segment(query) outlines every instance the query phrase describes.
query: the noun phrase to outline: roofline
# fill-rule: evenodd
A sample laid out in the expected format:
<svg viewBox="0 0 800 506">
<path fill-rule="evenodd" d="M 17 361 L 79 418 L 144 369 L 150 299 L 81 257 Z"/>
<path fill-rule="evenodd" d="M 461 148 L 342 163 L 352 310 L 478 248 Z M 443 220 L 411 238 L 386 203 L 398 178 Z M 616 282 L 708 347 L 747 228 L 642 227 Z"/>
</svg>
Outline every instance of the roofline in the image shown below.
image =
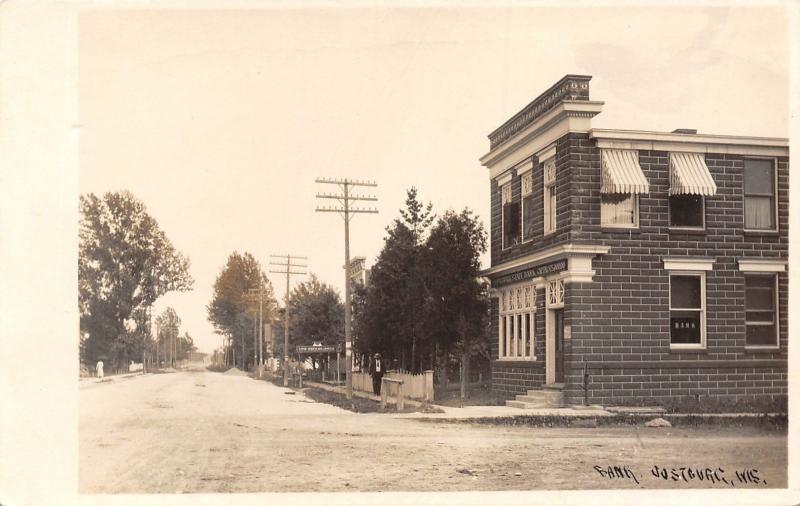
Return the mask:
<svg viewBox="0 0 800 506">
<path fill-rule="evenodd" d="M 789 147 L 789 138 L 707 134 L 695 134 L 638 130 L 604 129 L 593 128 L 589 130 L 589 138 L 625 141 L 646 141 L 692 143 L 705 144 L 721 144 L 776 147 Z"/>
</svg>

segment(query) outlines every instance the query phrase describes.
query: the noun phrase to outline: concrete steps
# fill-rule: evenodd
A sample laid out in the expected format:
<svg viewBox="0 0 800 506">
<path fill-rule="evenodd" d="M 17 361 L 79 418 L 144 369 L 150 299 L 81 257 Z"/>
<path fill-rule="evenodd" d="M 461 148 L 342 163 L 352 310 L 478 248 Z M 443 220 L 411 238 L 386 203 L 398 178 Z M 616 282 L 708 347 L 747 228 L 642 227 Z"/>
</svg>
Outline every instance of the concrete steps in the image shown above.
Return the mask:
<svg viewBox="0 0 800 506">
<path fill-rule="evenodd" d="M 515 400 L 506 400 L 506 406 L 524 409 L 559 408 L 564 407 L 563 384 L 551 384 L 549 385 L 544 385 L 539 389 L 528 390 L 526 395 L 517 395 Z"/>
</svg>

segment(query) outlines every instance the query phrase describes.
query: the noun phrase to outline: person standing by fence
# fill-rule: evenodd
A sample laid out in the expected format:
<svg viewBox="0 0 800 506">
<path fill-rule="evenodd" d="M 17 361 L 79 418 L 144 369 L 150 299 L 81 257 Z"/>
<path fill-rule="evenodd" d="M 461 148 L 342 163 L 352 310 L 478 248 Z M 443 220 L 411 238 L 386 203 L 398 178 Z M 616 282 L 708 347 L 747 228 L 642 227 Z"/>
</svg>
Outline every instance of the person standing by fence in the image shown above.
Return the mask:
<svg viewBox="0 0 800 506">
<path fill-rule="evenodd" d="M 381 361 L 381 357 L 379 353 L 375 353 L 372 366 L 373 391 L 375 395 L 380 395 L 381 391 L 381 387 L 382 379 L 384 371 L 382 362 Z"/>
</svg>

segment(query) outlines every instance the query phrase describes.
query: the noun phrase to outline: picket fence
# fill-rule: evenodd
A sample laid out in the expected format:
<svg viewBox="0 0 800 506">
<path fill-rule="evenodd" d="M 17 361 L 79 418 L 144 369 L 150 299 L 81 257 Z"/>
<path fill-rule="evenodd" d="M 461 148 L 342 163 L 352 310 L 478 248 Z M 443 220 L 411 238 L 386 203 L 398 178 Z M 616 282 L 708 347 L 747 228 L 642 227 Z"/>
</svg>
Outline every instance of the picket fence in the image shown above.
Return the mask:
<svg viewBox="0 0 800 506">
<path fill-rule="evenodd" d="M 428 370 L 418 374 L 412 374 L 406 371 L 387 371 L 384 377 L 403 381 L 403 390 L 405 398 L 410 398 L 432 402 L 434 400 L 433 371 Z M 373 391 L 372 377 L 370 373 L 358 372 L 352 372 L 352 378 L 353 389 L 358 391 L 371 392 Z"/>
</svg>

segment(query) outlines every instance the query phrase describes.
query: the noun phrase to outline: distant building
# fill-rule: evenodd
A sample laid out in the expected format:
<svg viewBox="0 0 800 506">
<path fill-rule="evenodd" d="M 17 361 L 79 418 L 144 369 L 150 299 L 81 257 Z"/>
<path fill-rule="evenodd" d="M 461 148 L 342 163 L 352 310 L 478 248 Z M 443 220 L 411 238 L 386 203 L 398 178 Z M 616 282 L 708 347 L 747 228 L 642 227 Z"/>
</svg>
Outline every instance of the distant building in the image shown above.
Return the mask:
<svg viewBox="0 0 800 506">
<path fill-rule="evenodd" d="M 489 135 L 491 150 L 480 159 L 490 173 L 491 217 L 491 267 L 484 272 L 493 288 L 491 342 L 493 389 L 508 398 L 545 386 L 548 393 L 560 392 L 560 400 L 575 404 L 583 401 L 584 369 L 589 375 L 587 401 L 602 404 L 653 404 L 707 396 L 726 402 L 787 396 L 789 155 L 788 139 L 699 134 L 691 128 L 665 132 L 594 129 L 590 122 L 605 104 L 589 100 L 589 76 L 567 75 Z"/>
<path fill-rule="evenodd" d="M 350 277 L 351 283 L 357 283 L 366 286 L 369 282 L 370 270 L 366 266 L 366 257 L 357 256 L 350 260 Z"/>
</svg>

